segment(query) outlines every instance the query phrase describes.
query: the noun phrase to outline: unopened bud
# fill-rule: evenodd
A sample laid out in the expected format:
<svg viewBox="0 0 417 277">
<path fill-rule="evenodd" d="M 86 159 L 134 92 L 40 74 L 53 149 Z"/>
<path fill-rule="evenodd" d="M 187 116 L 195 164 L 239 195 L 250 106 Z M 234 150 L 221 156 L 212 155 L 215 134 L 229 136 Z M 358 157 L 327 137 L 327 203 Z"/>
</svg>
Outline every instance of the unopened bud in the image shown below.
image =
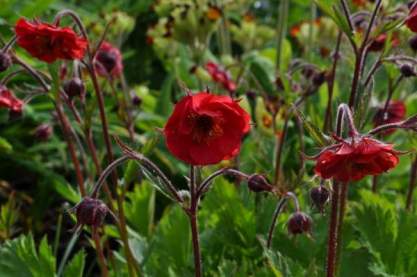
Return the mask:
<svg viewBox="0 0 417 277">
<path fill-rule="evenodd" d="M 75 97 L 79 97 L 82 99 L 84 99 L 85 93 L 85 87 L 83 81 L 79 78 L 75 77 L 69 80 L 64 83 L 64 91 L 70 100 L 71 99 Z"/>
<path fill-rule="evenodd" d="M 4 52 L 0 52 L 0 72 L 4 72 L 6 70 L 11 66 L 12 62 L 10 55 Z"/>
<path fill-rule="evenodd" d="M 329 200 L 329 198 L 330 194 L 328 189 L 326 187 L 322 186 L 317 186 L 319 187 L 315 187 L 310 190 L 310 197 L 314 205 L 315 206 L 322 212 L 324 207 Z"/>
<path fill-rule="evenodd" d="M 403 64 L 402 66 L 401 64 L 400 70 L 401 74 L 405 77 L 407 78 L 408 77 L 416 76 L 416 73 L 412 65 L 408 64 Z"/>
<path fill-rule="evenodd" d="M 312 80 L 313 84 L 318 87 L 322 85 L 326 80 L 326 75 L 327 75 L 326 71 L 320 71 L 322 72 L 318 72 L 313 75 Z"/>
<path fill-rule="evenodd" d="M 265 176 L 258 174 L 254 174 L 248 177 L 248 187 L 251 191 L 256 192 L 262 192 L 266 191 L 268 192 L 272 191 L 273 188 L 268 181 Z"/>
<path fill-rule="evenodd" d="M 77 225 L 86 225 L 94 227 L 100 227 L 104 222 L 106 216 L 109 210 L 105 203 L 98 199 L 93 198 L 89 197 L 85 197 L 75 208 L 75 212 L 77 220 Z"/>
<path fill-rule="evenodd" d="M 52 126 L 46 123 L 40 125 L 35 129 L 35 133 L 34 134 L 37 139 L 43 141 L 45 141 L 49 139 L 53 132 L 53 130 Z"/>
<path fill-rule="evenodd" d="M 294 235 L 306 233 L 311 233 L 312 223 L 312 219 L 306 214 L 302 212 L 294 212 L 296 213 L 292 214 L 288 221 L 288 232 L 292 235 Z"/>
<path fill-rule="evenodd" d="M 408 42 L 409 42 L 409 44 L 410 48 L 414 51 L 417 51 L 417 35 L 414 35 L 414 36 L 410 38 Z"/>
</svg>

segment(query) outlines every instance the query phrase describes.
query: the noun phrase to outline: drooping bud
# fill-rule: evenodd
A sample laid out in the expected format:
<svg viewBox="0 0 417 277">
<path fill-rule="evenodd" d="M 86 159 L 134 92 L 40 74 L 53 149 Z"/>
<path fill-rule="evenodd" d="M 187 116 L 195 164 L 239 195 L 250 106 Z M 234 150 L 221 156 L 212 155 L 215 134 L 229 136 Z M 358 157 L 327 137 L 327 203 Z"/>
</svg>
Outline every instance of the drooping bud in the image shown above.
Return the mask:
<svg viewBox="0 0 417 277">
<path fill-rule="evenodd" d="M 288 221 L 287 225 L 288 231 L 291 235 L 295 235 L 299 234 L 308 233 L 308 235 L 311 231 L 312 225 L 312 219 L 306 214 L 302 212 L 294 212 L 296 213 L 292 214 Z"/>
<path fill-rule="evenodd" d="M 77 220 L 77 225 L 86 225 L 91 226 L 96 228 L 101 226 L 104 222 L 106 216 L 109 210 L 105 203 L 98 199 L 93 198 L 89 197 L 84 197 L 82 201 L 74 208 Z"/>
<path fill-rule="evenodd" d="M 12 62 L 10 55 L 4 52 L 0 52 L 0 72 L 4 72 L 6 70 L 11 66 Z"/>
<path fill-rule="evenodd" d="M 318 87 L 322 85 L 326 80 L 326 75 L 327 75 L 326 71 L 316 72 L 312 77 L 312 81 L 314 85 Z"/>
<path fill-rule="evenodd" d="M 314 206 L 318 208 L 320 212 L 323 212 L 324 207 L 327 203 L 329 201 L 329 197 L 330 195 L 329 191 L 326 187 L 322 186 L 317 186 L 319 187 L 315 187 L 310 190 L 310 197 L 314 205 Z"/>
<path fill-rule="evenodd" d="M 113 53 L 111 52 L 99 51 L 97 55 L 97 59 L 106 70 L 108 72 L 113 72 L 111 71 L 115 68 L 117 61 L 117 56 Z"/>
<path fill-rule="evenodd" d="M 268 192 L 272 191 L 273 188 L 270 184 L 266 177 L 262 175 L 258 174 L 254 174 L 248 177 L 248 187 L 251 191 L 256 192 Z"/>
<path fill-rule="evenodd" d="M 400 66 L 400 71 L 403 76 L 407 78 L 409 77 L 416 76 L 416 73 L 412 65 L 408 64 L 404 64 Z"/>
<path fill-rule="evenodd" d="M 140 97 L 134 93 L 131 94 L 131 99 L 133 106 L 139 107 L 142 103 L 142 98 Z"/>
<path fill-rule="evenodd" d="M 39 125 L 35 130 L 34 135 L 37 139 L 42 141 L 46 141 L 49 139 L 53 132 L 53 130 L 52 126 L 46 123 Z"/>
<path fill-rule="evenodd" d="M 76 77 L 73 78 L 69 80 L 64 83 L 64 91 L 70 100 L 71 99 L 75 97 L 80 97 L 81 100 L 83 100 L 85 96 L 85 87 L 83 82 L 80 78 Z"/>
<path fill-rule="evenodd" d="M 414 36 L 410 38 L 408 42 L 409 42 L 409 44 L 410 48 L 414 51 L 417 51 L 417 35 L 414 35 Z"/>
</svg>

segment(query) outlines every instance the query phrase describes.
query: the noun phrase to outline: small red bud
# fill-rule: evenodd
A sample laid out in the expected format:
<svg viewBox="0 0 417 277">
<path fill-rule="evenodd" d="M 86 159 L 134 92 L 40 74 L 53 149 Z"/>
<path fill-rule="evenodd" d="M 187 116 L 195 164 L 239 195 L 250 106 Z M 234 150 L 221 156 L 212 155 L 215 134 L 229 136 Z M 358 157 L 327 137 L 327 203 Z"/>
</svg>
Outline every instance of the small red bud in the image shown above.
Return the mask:
<svg viewBox="0 0 417 277">
<path fill-rule="evenodd" d="M 109 210 L 105 203 L 98 199 L 93 198 L 89 197 L 85 197 L 75 208 L 75 212 L 77 220 L 77 225 L 86 225 L 94 227 L 99 227 L 104 224 L 104 220 Z"/>
<path fill-rule="evenodd" d="M 412 65 L 408 64 L 403 64 L 402 66 L 401 64 L 400 70 L 401 74 L 405 77 L 407 78 L 409 77 L 416 76 L 416 73 Z"/>
<path fill-rule="evenodd" d="M 79 97 L 82 99 L 84 99 L 85 95 L 85 87 L 82 80 L 79 78 L 75 77 L 69 80 L 64 83 L 64 91 L 70 100 L 71 99 L 75 97 Z"/>
<path fill-rule="evenodd" d="M 288 232 L 292 235 L 302 234 L 305 233 L 309 233 L 311 232 L 312 224 L 312 219 L 306 214 L 302 212 L 294 212 L 296 213 L 292 214 L 288 221 Z"/>
<path fill-rule="evenodd" d="M 39 125 L 35 130 L 35 134 L 34 134 L 37 139 L 42 141 L 46 141 L 49 139 L 53 132 L 53 130 L 52 126 L 46 123 Z"/>
<path fill-rule="evenodd" d="M 317 186 L 319 187 L 315 187 L 310 190 L 310 197 L 314 205 L 315 206 L 322 212 L 329 199 L 330 194 L 328 189 L 326 187 L 322 186 Z"/>
<path fill-rule="evenodd" d="M 417 51 L 417 35 L 414 35 L 414 36 L 410 38 L 408 42 L 409 42 L 409 44 L 410 48 L 414 51 Z"/>
<path fill-rule="evenodd" d="M 4 52 L 0 52 L 0 72 L 4 72 L 6 70 L 11 66 L 12 62 L 10 55 Z"/>
<path fill-rule="evenodd" d="M 265 176 L 258 174 L 254 174 L 248 177 L 248 186 L 251 191 L 256 192 L 262 192 L 266 191 L 268 192 L 272 191 L 273 188 L 268 181 Z"/>
</svg>

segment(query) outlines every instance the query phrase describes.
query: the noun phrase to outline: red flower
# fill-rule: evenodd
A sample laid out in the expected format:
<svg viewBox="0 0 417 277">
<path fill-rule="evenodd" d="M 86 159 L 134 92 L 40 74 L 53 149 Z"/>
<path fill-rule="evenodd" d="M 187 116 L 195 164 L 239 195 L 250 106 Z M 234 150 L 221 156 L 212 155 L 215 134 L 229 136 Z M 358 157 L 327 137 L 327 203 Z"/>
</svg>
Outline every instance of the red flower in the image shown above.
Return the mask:
<svg viewBox="0 0 417 277">
<path fill-rule="evenodd" d="M 234 92 L 236 89 L 236 85 L 225 70 L 221 69 L 219 65 L 213 62 L 208 62 L 205 67 L 208 72 L 211 76 L 214 82 L 220 83 L 223 87 L 225 89 L 230 92 Z"/>
<path fill-rule="evenodd" d="M 13 93 L 10 91 L 4 86 L 0 85 L 0 107 L 8 108 L 12 113 L 17 114 L 21 114 L 22 112 L 23 105 L 23 101 L 15 97 Z"/>
<path fill-rule="evenodd" d="M 344 182 L 357 181 L 368 175 L 378 175 L 395 167 L 399 163 L 398 152 L 394 150 L 392 145 L 384 143 L 370 137 L 359 135 L 347 140 L 342 140 L 337 144 L 329 147 L 320 153 L 316 160 L 315 173 L 325 179 L 332 178 L 337 181 Z"/>
<path fill-rule="evenodd" d="M 109 75 L 113 77 L 119 77 L 123 70 L 122 56 L 120 51 L 118 48 L 107 42 L 103 42 L 98 50 L 95 58 L 96 62 L 96 69 L 99 75 L 104 76 Z"/>
<path fill-rule="evenodd" d="M 194 95 L 187 96 L 178 102 L 164 129 L 167 146 L 171 153 L 179 159 L 193 165 L 202 165 L 215 164 L 223 160 L 230 159 L 239 153 L 242 138 L 250 129 L 250 116 L 231 98 L 227 96 L 219 96 L 205 92 L 201 92 Z"/>
<path fill-rule="evenodd" d="M 417 6 L 414 6 L 414 7 L 410 12 L 408 16 L 405 21 L 406 26 L 413 32 L 417 32 Z"/>
<path fill-rule="evenodd" d="M 66 59 L 68 60 L 81 59 L 84 55 L 87 45 L 87 41 L 83 38 L 77 35 L 74 30 L 68 27 L 61 28 L 53 25 L 36 21 L 32 23 L 21 18 L 18 21 L 15 27 L 15 31 L 17 38 L 17 44 L 26 50 L 33 56 L 48 63 L 51 63 L 59 59 Z"/>
<path fill-rule="evenodd" d="M 376 113 L 374 117 L 374 123 L 375 127 L 385 124 L 399 122 L 405 119 L 406 111 L 406 109 L 405 104 L 401 101 L 391 101 L 388 106 L 385 115 L 384 112 L 384 107 L 379 108 Z M 384 130 L 383 134 L 387 135 L 392 133 L 395 132 L 395 129 L 389 129 L 385 131 Z"/>
</svg>

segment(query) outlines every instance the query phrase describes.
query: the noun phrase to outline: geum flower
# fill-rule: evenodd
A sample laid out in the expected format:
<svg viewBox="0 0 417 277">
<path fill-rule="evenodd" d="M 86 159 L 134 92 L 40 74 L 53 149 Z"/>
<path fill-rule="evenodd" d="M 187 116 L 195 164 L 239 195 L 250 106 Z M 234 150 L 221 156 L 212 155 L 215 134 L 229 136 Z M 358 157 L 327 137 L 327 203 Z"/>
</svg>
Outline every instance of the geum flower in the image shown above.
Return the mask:
<svg viewBox="0 0 417 277">
<path fill-rule="evenodd" d="M 230 77 L 228 73 L 224 70 L 217 64 L 213 62 L 209 61 L 211 62 L 206 63 L 205 67 L 207 71 L 210 75 L 213 81 L 222 85 L 224 89 L 232 93 L 236 90 L 236 84 Z"/>
<path fill-rule="evenodd" d="M 369 136 L 364 136 L 357 134 L 347 139 L 343 139 L 335 137 L 338 143 L 326 148 L 315 157 L 316 163 L 314 170 L 316 174 L 324 179 L 328 179 L 332 178 L 337 181 L 342 182 L 358 181 L 369 175 L 379 175 L 393 168 L 398 164 L 399 160 L 398 156 L 400 152 L 394 150 L 392 144 L 386 144 Z"/>
<path fill-rule="evenodd" d="M 243 136 L 250 131 L 250 115 L 240 107 L 237 102 L 228 96 L 220 96 L 205 92 L 200 92 L 196 94 L 186 96 L 177 103 L 163 131 L 166 139 L 166 143 L 169 150 L 175 157 L 191 165 L 202 165 L 215 164 L 223 160 L 230 159 L 238 154 Z"/>
<path fill-rule="evenodd" d="M 15 30 L 18 45 L 23 48 L 33 56 L 48 63 L 52 63 L 60 59 L 71 60 L 83 58 L 87 47 L 87 43 L 86 39 L 76 34 L 74 30 L 68 27 L 64 27 L 64 28 L 37 21 L 30 22 L 22 18 L 16 23 Z"/>
<path fill-rule="evenodd" d="M 406 111 L 406 107 L 403 101 L 390 101 L 386 109 L 383 107 L 378 108 L 373 120 L 374 124 L 375 127 L 380 126 L 384 124 L 393 123 L 399 122 L 405 119 Z M 396 129 L 388 129 L 381 133 L 387 135 L 391 134 L 396 131 L 394 130 Z"/>
<path fill-rule="evenodd" d="M 411 10 L 410 11 L 408 16 L 405 21 L 406 26 L 413 32 L 417 32 L 417 6 L 415 5 L 413 5 Z"/>
<path fill-rule="evenodd" d="M 4 86 L 0 84 L 0 107 L 8 108 L 9 109 L 11 113 L 17 114 L 21 114 L 23 108 L 24 102 L 16 97 L 13 93 Z"/>
<path fill-rule="evenodd" d="M 95 66 L 98 74 L 105 77 L 109 76 L 114 78 L 120 76 L 123 70 L 123 66 L 122 57 L 121 53 L 119 49 L 108 42 L 104 41 L 100 46 L 96 54 L 95 59 Z"/>
</svg>

